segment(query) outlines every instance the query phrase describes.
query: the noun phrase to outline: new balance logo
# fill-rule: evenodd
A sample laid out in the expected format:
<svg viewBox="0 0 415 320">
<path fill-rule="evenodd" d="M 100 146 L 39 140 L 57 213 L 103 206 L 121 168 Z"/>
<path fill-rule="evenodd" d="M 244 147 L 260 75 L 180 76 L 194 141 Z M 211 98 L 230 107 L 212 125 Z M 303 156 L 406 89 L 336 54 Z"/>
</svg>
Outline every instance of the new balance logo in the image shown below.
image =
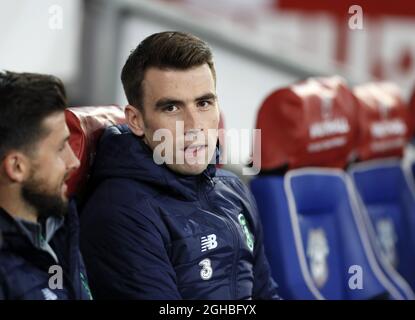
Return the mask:
<svg viewBox="0 0 415 320">
<path fill-rule="evenodd" d="M 203 236 L 201 238 L 201 252 L 202 252 L 216 248 L 218 244 L 216 240 L 216 235 L 214 234 L 209 234 L 211 235 Z"/>
<path fill-rule="evenodd" d="M 50 290 L 51 289 L 45 288 L 41 290 L 45 300 L 56 300 L 58 299 L 57 295 Z"/>
</svg>

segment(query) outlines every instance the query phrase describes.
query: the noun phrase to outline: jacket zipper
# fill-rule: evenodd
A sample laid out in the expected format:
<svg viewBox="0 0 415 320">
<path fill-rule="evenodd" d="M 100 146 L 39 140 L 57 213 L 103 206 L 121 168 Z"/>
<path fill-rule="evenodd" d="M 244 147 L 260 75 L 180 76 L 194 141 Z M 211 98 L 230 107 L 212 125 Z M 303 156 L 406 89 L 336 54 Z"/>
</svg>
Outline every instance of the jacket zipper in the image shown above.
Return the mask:
<svg viewBox="0 0 415 320">
<path fill-rule="evenodd" d="M 212 207 L 210 203 L 206 192 L 203 192 L 202 190 L 203 176 L 199 185 L 199 194 L 202 194 L 207 206 L 210 211 L 214 213 L 222 219 L 231 231 L 233 235 L 233 243 L 236 249 L 234 254 L 234 258 L 232 266 L 232 277 L 230 287 L 231 285 L 231 294 L 233 299 L 236 299 L 236 292 L 237 270 L 237 263 L 239 259 L 239 255 L 240 241 L 237 230 L 232 221 L 228 221 L 228 219 L 233 220 L 226 214 L 218 214 Z M 215 182 L 206 172 L 202 175 L 207 178 L 212 187 L 214 187 Z"/>
</svg>

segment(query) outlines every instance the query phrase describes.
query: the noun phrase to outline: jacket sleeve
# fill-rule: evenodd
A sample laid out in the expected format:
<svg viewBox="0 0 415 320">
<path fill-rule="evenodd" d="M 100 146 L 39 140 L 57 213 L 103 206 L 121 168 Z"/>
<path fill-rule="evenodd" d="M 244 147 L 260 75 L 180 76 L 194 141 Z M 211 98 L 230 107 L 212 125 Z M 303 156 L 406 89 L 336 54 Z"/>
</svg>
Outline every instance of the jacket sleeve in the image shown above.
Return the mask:
<svg viewBox="0 0 415 320">
<path fill-rule="evenodd" d="M 151 299 L 164 300 L 181 299 L 176 283 L 176 275 L 170 260 L 160 231 L 150 217 L 154 217 L 157 215 L 149 213 L 152 209 L 143 201 L 139 208 L 126 205 L 117 204 L 111 201 L 93 201 L 88 203 L 81 215 L 81 250 L 86 264 L 89 281 L 94 299 Z"/>
<path fill-rule="evenodd" d="M 254 237 L 255 241 L 254 248 L 254 276 L 253 299 L 266 300 L 279 300 L 281 299 L 277 291 L 278 286 L 272 277 L 270 267 L 264 251 L 263 238 L 263 231 L 255 200 L 249 189 L 241 182 L 240 182 L 249 203 L 249 210 L 251 213 L 251 218 L 255 227 L 255 232 Z"/>
</svg>

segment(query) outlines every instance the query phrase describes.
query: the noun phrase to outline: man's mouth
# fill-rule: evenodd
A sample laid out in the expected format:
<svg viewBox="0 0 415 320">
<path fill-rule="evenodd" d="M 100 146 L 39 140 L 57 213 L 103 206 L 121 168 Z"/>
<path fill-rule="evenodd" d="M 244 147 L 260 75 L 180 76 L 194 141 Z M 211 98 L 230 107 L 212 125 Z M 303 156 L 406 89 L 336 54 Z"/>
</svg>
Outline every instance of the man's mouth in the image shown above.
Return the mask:
<svg viewBox="0 0 415 320">
<path fill-rule="evenodd" d="M 191 149 L 195 149 L 207 147 L 207 145 L 202 143 L 198 143 L 200 144 L 191 144 L 187 146 L 185 146 L 184 151 Z"/>
<path fill-rule="evenodd" d="M 195 157 L 196 156 L 201 152 L 206 151 L 204 150 L 208 147 L 207 146 L 206 144 L 193 144 L 184 148 L 184 150 L 185 154 L 191 156 Z"/>
</svg>

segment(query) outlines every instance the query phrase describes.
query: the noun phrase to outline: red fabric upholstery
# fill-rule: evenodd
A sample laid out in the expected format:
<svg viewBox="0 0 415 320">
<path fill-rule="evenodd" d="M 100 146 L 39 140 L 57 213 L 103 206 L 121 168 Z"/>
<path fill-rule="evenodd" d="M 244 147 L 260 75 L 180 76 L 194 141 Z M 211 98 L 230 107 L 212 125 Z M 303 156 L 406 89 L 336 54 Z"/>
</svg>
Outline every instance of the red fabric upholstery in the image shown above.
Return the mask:
<svg viewBox="0 0 415 320">
<path fill-rule="evenodd" d="M 261 169 L 270 170 L 286 166 L 290 169 L 307 166 L 344 167 L 353 154 L 357 136 L 357 120 L 356 116 L 357 102 L 351 91 L 347 86 L 345 80 L 337 76 L 325 78 L 311 78 L 276 91 L 266 98 L 259 111 L 257 118 L 256 128 L 261 130 Z M 259 156 L 258 143 L 255 143 L 254 158 Z M 254 162 L 259 163 L 258 157 Z"/>
<path fill-rule="evenodd" d="M 70 132 L 70 137 L 69 142 L 75 154 L 80 161 L 80 167 L 73 173 L 68 181 L 68 195 L 71 196 L 77 193 L 81 193 L 84 189 L 94 158 L 98 141 L 105 128 L 111 125 L 125 123 L 124 108 L 119 106 L 111 105 L 113 106 L 105 106 L 69 107 L 65 111 L 66 122 Z"/>
<path fill-rule="evenodd" d="M 396 85 L 386 82 L 374 82 L 355 87 L 353 91 L 359 102 L 358 119 L 359 128 L 358 149 L 358 156 L 359 160 L 367 160 L 371 159 L 397 156 L 401 157 L 407 142 L 411 134 L 410 123 L 409 110 L 402 97 L 401 91 Z"/>
</svg>

